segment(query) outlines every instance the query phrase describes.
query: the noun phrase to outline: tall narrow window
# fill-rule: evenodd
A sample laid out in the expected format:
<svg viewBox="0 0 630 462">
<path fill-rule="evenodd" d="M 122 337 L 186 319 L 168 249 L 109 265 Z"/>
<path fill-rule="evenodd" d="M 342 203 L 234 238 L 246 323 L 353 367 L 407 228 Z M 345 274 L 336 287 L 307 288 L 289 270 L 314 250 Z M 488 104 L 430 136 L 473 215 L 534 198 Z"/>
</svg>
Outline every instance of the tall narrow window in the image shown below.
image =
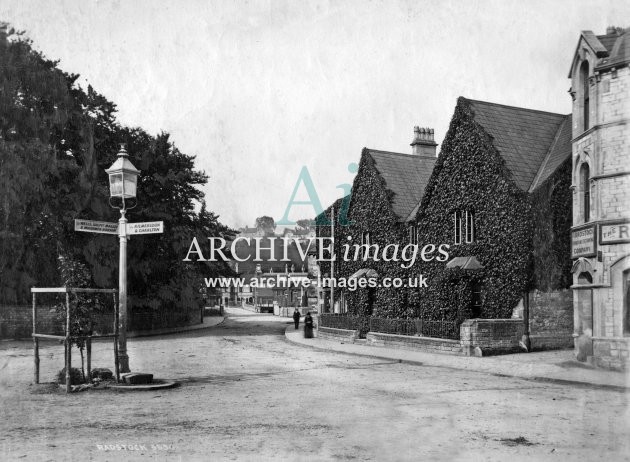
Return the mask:
<svg viewBox="0 0 630 462">
<path fill-rule="evenodd" d="M 589 167 L 587 163 L 583 163 L 580 170 L 581 188 L 582 192 L 583 206 L 583 212 L 584 222 L 588 222 L 590 219 L 590 178 Z"/>
<path fill-rule="evenodd" d="M 589 81 L 589 66 L 586 60 L 582 64 L 580 70 L 580 75 L 582 86 L 583 108 L 583 127 L 584 131 L 589 129 L 590 100 Z"/>
<path fill-rule="evenodd" d="M 461 244 L 462 242 L 462 211 L 455 211 L 454 214 L 454 240 L 456 245 Z"/>
<path fill-rule="evenodd" d="M 366 231 L 365 230 L 362 234 L 362 244 L 365 245 L 369 245 L 371 244 L 370 239 L 370 233 Z"/>
<path fill-rule="evenodd" d="M 467 211 L 465 212 L 466 218 L 466 224 L 465 239 L 466 243 L 470 243 L 474 242 L 474 213 L 471 211 Z"/>
<path fill-rule="evenodd" d="M 362 233 L 362 245 L 363 257 L 364 261 L 368 259 L 370 254 L 369 245 L 370 247 L 371 243 L 370 233 L 366 231 Z"/>
<path fill-rule="evenodd" d="M 415 245 L 417 245 L 418 241 L 417 228 L 415 225 L 410 225 L 409 228 L 409 243 Z"/>
</svg>

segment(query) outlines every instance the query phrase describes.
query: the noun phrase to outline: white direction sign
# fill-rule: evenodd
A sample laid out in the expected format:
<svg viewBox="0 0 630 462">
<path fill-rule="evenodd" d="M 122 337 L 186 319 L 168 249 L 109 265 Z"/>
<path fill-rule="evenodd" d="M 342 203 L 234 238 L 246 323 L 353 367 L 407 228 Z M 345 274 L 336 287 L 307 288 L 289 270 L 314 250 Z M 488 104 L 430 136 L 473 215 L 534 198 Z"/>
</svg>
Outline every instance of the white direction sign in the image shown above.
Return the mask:
<svg viewBox="0 0 630 462">
<path fill-rule="evenodd" d="M 118 234 L 118 223 L 103 222 L 99 221 L 85 220 L 75 219 L 75 231 L 91 232 L 96 233 L 114 234 Z"/>
<path fill-rule="evenodd" d="M 129 223 L 127 225 L 127 234 L 131 235 L 144 234 L 163 233 L 163 221 L 157 222 L 151 222 Z"/>
</svg>

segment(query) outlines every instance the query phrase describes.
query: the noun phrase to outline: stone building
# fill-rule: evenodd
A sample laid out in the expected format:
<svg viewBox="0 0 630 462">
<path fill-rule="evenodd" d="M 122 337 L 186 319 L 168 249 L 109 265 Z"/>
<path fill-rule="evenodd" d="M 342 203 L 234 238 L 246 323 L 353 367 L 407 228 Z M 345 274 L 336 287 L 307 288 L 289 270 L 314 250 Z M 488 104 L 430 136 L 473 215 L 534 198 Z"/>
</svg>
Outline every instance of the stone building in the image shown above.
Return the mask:
<svg viewBox="0 0 630 462">
<path fill-rule="evenodd" d="M 592 361 L 599 365 L 615 368 L 627 367 L 629 362 L 630 334 L 630 128 L 630 43 L 628 30 L 611 27 L 603 35 L 596 35 L 590 31 L 583 31 L 580 36 L 569 73 L 573 103 L 572 156 L 573 225 L 571 237 L 572 241 L 575 344 L 578 359 Z"/>
</svg>

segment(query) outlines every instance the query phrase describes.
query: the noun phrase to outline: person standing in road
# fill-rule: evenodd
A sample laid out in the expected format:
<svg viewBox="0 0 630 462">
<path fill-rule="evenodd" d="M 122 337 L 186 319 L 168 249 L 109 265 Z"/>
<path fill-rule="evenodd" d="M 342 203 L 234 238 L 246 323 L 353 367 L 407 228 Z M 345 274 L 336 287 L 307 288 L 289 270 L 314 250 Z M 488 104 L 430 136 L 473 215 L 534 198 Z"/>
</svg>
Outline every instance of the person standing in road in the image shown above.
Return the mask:
<svg viewBox="0 0 630 462">
<path fill-rule="evenodd" d="M 311 316 L 310 312 L 307 312 L 304 321 L 304 338 L 312 338 L 314 337 L 313 332 L 313 320 Z"/>
<path fill-rule="evenodd" d="M 299 327 L 300 317 L 301 316 L 299 311 L 298 310 L 297 306 L 293 314 L 293 318 L 296 331 Z"/>
</svg>

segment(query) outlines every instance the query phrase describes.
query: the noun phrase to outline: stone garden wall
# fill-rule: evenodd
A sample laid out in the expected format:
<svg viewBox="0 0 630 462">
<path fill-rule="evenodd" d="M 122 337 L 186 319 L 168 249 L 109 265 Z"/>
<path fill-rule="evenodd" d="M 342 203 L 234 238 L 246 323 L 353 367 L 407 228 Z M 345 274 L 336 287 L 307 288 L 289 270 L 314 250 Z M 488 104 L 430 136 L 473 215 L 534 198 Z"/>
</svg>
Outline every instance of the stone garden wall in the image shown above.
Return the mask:
<svg viewBox="0 0 630 462">
<path fill-rule="evenodd" d="M 530 339 L 533 350 L 544 350 L 568 348 L 573 348 L 573 295 L 571 290 L 563 290 L 550 292 L 532 291 L 529 296 L 530 310 Z"/>
<path fill-rule="evenodd" d="M 523 351 L 519 344 L 524 333 L 524 325 L 522 319 L 468 319 L 463 322 L 460 328 L 460 337 L 462 352 L 465 356 L 482 356 L 512 353 Z"/>
</svg>

